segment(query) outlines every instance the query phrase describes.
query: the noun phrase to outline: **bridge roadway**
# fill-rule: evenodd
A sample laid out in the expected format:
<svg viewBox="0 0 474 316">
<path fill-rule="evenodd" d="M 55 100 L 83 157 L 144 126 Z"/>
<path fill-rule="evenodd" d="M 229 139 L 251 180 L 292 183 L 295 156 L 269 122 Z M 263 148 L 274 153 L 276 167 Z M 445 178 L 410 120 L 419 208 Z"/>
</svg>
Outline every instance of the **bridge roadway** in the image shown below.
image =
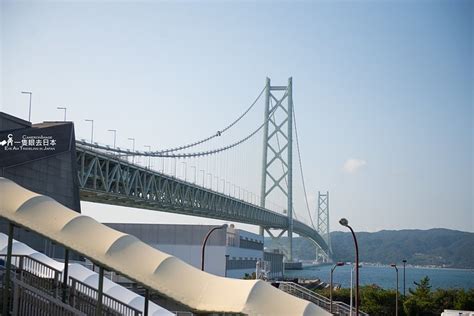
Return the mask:
<svg viewBox="0 0 474 316">
<path fill-rule="evenodd" d="M 158 172 L 138 165 L 132 164 L 116 155 L 88 146 L 77 140 L 76 146 L 79 187 L 81 200 L 86 201 L 181 214 L 232 221 L 261 226 L 268 229 L 279 229 L 286 230 L 288 226 L 288 217 L 247 202 Z M 327 252 L 328 246 L 322 237 L 311 227 L 297 220 L 293 220 L 294 232 L 315 242 L 322 250 Z"/>
</svg>

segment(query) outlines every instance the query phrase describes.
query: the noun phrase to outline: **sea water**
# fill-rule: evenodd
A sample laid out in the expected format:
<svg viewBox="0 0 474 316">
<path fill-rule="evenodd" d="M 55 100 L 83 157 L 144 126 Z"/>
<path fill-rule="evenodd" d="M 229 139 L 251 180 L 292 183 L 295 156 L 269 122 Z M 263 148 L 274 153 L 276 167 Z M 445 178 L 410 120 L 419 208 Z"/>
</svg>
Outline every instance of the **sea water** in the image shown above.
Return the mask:
<svg viewBox="0 0 474 316">
<path fill-rule="evenodd" d="M 411 267 L 407 266 L 405 271 L 406 285 L 406 289 L 415 287 L 414 282 L 419 282 L 423 277 L 428 276 L 433 289 L 440 288 L 455 288 L 474 289 L 474 270 L 463 269 L 431 268 Z M 368 285 L 375 284 L 386 289 L 394 289 L 396 286 L 396 271 L 393 267 L 381 266 L 365 265 L 360 268 L 360 285 Z M 285 277 L 292 278 L 319 279 L 325 282 L 329 283 L 330 279 L 330 272 L 332 265 L 314 266 L 306 267 L 302 270 L 286 270 Z M 351 266 L 347 265 L 340 267 L 336 267 L 333 274 L 333 282 L 349 288 L 351 280 Z M 400 266 L 398 271 L 399 281 L 399 291 L 403 292 L 403 266 Z M 355 282 L 355 272 L 353 275 L 353 282 Z"/>
</svg>

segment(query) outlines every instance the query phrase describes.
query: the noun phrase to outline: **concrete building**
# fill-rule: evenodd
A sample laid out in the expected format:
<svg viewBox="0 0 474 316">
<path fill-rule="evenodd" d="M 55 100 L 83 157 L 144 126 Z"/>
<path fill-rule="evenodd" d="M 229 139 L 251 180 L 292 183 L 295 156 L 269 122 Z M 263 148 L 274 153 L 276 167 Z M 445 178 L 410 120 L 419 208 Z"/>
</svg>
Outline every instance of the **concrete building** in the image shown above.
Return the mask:
<svg viewBox="0 0 474 316">
<path fill-rule="evenodd" d="M 271 271 L 267 274 L 267 278 L 281 278 L 283 273 L 283 255 L 276 253 L 264 253 L 264 241 L 262 236 L 246 231 L 238 229 L 231 225 L 225 230 L 221 229 L 214 231 L 207 243 L 205 254 L 205 271 L 213 274 L 235 278 L 243 278 L 246 273 L 250 275 L 255 272 L 258 261 L 268 261 L 267 266 L 271 267 Z M 207 225 L 185 225 L 163 224 L 138 224 L 116 223 L 106 223 L 106 225 L 115 229 L 135 236 L 153 247 L 177 257 L 198 268 L 201 268 L 201 256 L 202 244 L 206 234 L 215 226 Z"/>
<path fill-rule="evenodd" d="M 72 122 L 46 122 L 34 124 L 0 111 L 0 177 L 5 177 L 32 191 L 49 196 L 70 209 L 80 212 L 80 200 L 78 184 L 74 126 Z M 14 238 L 29 245 L 34 249 L 54 258 L 63 258 L 63 247 L 56 247 L 51 241 L 31 232 L 21 228 L 16 228 Z M 8 234 L 8 223 L 0 218 L 0 232 Z M 78 254 L 72 254 L 74 260 L 82 259 Z"/>
</svg>

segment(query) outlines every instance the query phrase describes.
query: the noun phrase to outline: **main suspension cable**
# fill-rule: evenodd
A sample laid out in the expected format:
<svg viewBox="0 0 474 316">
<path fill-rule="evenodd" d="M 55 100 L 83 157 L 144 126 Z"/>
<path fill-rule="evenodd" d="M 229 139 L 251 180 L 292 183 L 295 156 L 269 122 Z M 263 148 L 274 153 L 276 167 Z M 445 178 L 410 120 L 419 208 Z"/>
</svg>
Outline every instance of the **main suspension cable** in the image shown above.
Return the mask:
<svg viewBox="0 0 474 316">
<path fill-rule="evenodd" d="M 238 118 L 221 130 L 218 131 L 214 134 L 208 137 L 190 144 L 185 145 L 174 148 L 173 148 L 157 151 L 156 152 L 162 153 L 166 153 L 184 150 L 201 144 L 220 136 L 239 122 L 255 105 L 262 95 L 265 90 L 266 87 L 264 87 L 257 97 L 244 113 L 241 114 Z"/>
<path fill-rule="evenodd" d="M 294 108 L 294 103 L 293 105 L 293 114 L 292 112 L 294 123 L 296 140 L 298 157 L 299 164 L 301 177 L 302 180 L 303 190 L 305 201 L 306 206 L 311 224 L 314 230 L 315 229 L 316 229 L 314 225 L 309 206 L 307 194 L 304 177 L 300 150 L 298 134 L 297 129 L 296 118 Z"/>
<path fill-rule="evenodd" d="M 272 114 L 281 103 L 283 99 L 288 95 L 285 93 L 284 97 L 275 105 L 264 122 L 255 130 L 250 134 L 244 138 L 240 140 L 229 145 L 212 150 L 205 151 L 201 152 L 187 153 L 176 153 L 160 151 L 154 152 L 132 151 L 115 148 L 113 149 L 108 146 L 105 146 L 97 144 L 91 144 L 84 141 L 76 141 L 78 144 L 109 151 L 121 153 L 125 156 L 146 156 L 155 157 L 178 158 L 185 158 L 198 157 L 215 154 L 232 148 L 237 146 L 243 143 L 252 137 L 260 131 L 265 125 L 269 120 Z"/>
</svg>

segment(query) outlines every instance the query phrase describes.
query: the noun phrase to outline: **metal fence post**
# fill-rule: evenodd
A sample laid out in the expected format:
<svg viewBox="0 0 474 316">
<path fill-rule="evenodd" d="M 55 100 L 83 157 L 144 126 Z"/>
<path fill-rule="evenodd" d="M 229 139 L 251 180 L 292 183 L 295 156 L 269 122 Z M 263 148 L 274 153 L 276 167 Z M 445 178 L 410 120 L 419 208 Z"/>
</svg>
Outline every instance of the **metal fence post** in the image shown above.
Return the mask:
<svg viewBox="0 0 474 316">
<path fill-rule="evenodd" d="M 66 302 L 67 297 L 68 279 L 68 274 L 69 254 L 69 250 L 68 248 L 64 248 L 64 264 L 62 286 L 62 300 L 65 304 Z"/>
<path fill-rule="evenodd" d="M 104 272 L 104 268 L 101 266 L 100 265 L 99 271 L 98 290 L 97 302 L 96 315 L 102 315 L 102 310 L 103 290 Z"/>
<path fill-rule="evenodd" d="M 8 240 L 7 253 L 5 272 L 5 280 L 4 285 L 3 302 L 2 315 L 8 315 L 9 309 L 9 301 L 10 279 L 11 268 L 12 250 L 13 236 L 14 230 L 14 226 L 12 222 L 9 222 Z"/>
</svg>

